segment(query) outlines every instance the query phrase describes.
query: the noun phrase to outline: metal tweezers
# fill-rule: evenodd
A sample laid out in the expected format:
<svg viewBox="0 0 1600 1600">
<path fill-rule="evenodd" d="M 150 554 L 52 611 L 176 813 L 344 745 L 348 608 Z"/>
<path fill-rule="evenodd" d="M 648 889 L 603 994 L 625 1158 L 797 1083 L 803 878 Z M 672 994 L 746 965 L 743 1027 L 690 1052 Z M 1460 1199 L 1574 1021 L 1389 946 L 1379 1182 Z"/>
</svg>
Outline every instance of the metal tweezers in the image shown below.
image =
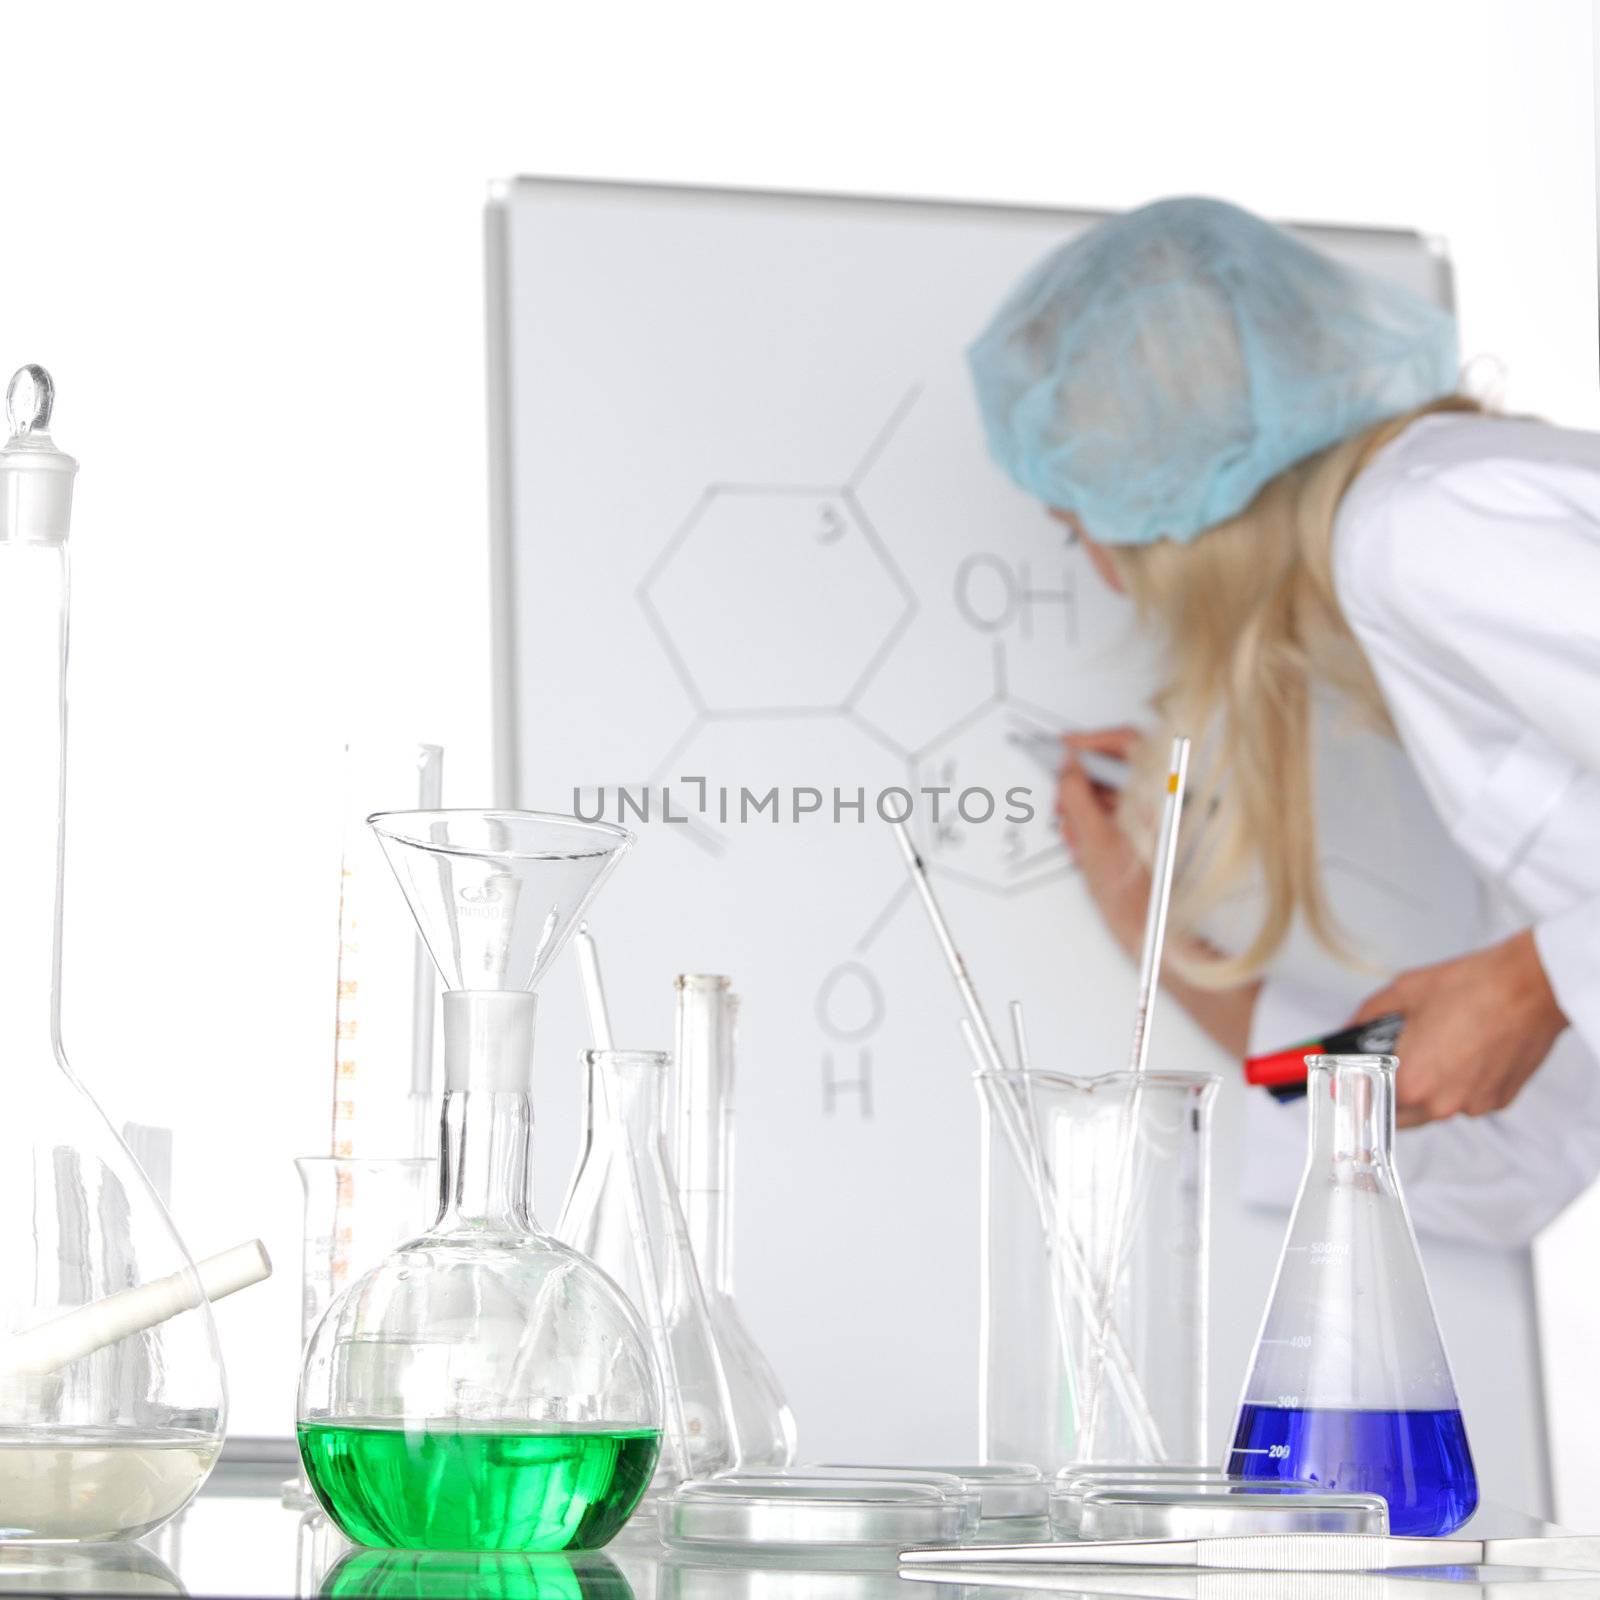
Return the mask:
<svg viewBox="0 0 1600 1600">
<path fill-rule="evenodd" d="M 1600 1536 L 1558 1536 L 1478 1539 L 1405 1537 L 1373 1534 L 1307 1533 L 1225 1536 L 1180 1540 L 1119 1540 L 916 1548 L 900 1552 L 901 1568 L 970 1574 L 974 1568 L 1062 1568 L 1121 1566 L 1279 1572 L 1375 1572 L 1447 1566 L 1502 1566 L 1600 1572 Z"/>
</svg>

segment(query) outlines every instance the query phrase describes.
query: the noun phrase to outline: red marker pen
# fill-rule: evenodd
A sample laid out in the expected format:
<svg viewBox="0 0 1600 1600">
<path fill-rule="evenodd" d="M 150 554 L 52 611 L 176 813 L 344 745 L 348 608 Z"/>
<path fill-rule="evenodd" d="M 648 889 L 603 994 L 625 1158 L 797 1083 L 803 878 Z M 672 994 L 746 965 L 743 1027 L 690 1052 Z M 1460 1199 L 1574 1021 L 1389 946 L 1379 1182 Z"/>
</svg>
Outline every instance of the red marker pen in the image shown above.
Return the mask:
<svg viewBox="0 0 1600 1600">
<path fill-rule="evenodd" d="M 1267 1088 L 1278 1099 L 1291 1099 L 1305 1095 L 1307 1072 L 1305 1061 L 1308 1055 L 1354 1055 L 1391 1053 L 1404 1025 L 1404 1015 L 1397 1012 L 1384 1014 L 1325 1036 L 1305 1041 L 1284 1049 L 1248 1058 L 1243 1062 L 1246 1082 Z"/>
</svg>

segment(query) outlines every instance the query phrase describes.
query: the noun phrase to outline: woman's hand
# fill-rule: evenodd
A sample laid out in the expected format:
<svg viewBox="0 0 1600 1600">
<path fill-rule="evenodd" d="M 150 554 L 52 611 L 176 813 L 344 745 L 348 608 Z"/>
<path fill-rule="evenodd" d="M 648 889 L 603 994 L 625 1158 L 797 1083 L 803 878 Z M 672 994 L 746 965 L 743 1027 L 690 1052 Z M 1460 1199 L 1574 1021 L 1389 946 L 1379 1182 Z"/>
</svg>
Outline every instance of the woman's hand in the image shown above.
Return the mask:
<svg viewBox="0 0 1600 1600">
<path fill-rule="evenodd" d="M 1403 973 L 1362 1005 L 1352 1021 L 1363 1021 L 1388 1012 L 1402 1012 L 1406 1020 L 1395 1050 L 1401 1062 L 1396 1081 L 1397 1121 L 1400 1126 L 1415 1126 L 1457 1114 L 1482 1115 L 1509 1106 L 1568 1024 L 1545 974 L 1530 930 L 1457 959 Z"/>
<path fill-rule="evenodd" d="M 1117 791 L 1093 781 L 1076 758 L 1078 751 L 1095 751 L 1127 761 L 1133 758 L 1142 739 L 1139 731 L 1128 726 L 1064 736 L 1065 763 L 1058 779 L 1056 816 L 1064 840 L 1081 871 L 1091 897 L 1116 941 L 1136 960 L 1142 940 L 1151 875 L 1116 821 Z"/>
</svg>

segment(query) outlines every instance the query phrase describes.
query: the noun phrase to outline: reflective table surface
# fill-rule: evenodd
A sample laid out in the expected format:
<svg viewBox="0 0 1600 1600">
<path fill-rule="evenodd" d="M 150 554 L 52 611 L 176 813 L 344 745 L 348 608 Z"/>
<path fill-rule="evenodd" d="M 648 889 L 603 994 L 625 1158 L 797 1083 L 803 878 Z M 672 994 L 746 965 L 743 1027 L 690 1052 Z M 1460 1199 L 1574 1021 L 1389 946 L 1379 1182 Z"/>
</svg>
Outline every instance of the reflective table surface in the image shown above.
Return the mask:
<svg viewBox="0 0 1600 1600">
<path fill-rule="evenodd" d="M 1031 1592 L 1086 1596 L 1193 1597 L 1197 1600 L 1406 1600 L 1423 1596 L 1495 1597 L 1499 1600 L 1600 1600 L 1600 1574 L 1541 1573 L 1525 1569 L 1447 1568 L 1384 1574 L 1294 1574 L 1135 1570 L 1057 1575 L 1021 1571 L 1013 1583 L 901 1579 L 888 1556 L 877 1566 L 859 1556 L 778 1557 L 693 1555 L 664 1548 L 653 1535 L 653 1520 L 640 1516 L 604 1551 L 566 1556 L 461 1556 L 366 1550 L 345 1542 L 319 1510 L 283 1503 L 284 1468 L 224 1464 L 182 1516 L 136 1545 L 68 1546 L 0 1545 L 0 1593 L 223 1597 L 392 1597 L 396 1600 L 747 1600 L 990 1600 Z M 1512 1536 L 1561 1531 L 1501 1508 L 1485 1507 L 1462 1532 L 1468 1536 Z M 1014 1523 L 986 1524 L 981 1539 L 1016 1539 Z"/>
</svg>

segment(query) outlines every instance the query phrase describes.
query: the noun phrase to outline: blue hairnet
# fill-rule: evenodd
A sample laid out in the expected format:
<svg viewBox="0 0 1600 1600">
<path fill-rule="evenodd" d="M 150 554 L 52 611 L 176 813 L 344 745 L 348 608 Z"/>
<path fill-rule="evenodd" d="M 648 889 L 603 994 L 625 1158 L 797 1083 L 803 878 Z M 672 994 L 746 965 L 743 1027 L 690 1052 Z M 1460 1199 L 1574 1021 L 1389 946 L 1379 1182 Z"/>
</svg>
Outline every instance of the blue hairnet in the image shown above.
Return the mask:
<svg viewBox="0 0 1600 1600">
<path fill-rule="evenodd" d="M 1379 422 L 1454 391 L 1459 372 L 1454 318 L 1409 292 L 1343 265 L 1275 226 L 1219 200 L 1188 198 L 1158 202 L 1092 228 L 1049 256 L 1022 281 L 967 353 L 992 454 L 1020 486 L 1054 507 L 1075 511 L 1091 538 L 1116 545 L 1189 538 L 1243 510 L 1267 481 L 1294 462 Z"/>
</svg>

